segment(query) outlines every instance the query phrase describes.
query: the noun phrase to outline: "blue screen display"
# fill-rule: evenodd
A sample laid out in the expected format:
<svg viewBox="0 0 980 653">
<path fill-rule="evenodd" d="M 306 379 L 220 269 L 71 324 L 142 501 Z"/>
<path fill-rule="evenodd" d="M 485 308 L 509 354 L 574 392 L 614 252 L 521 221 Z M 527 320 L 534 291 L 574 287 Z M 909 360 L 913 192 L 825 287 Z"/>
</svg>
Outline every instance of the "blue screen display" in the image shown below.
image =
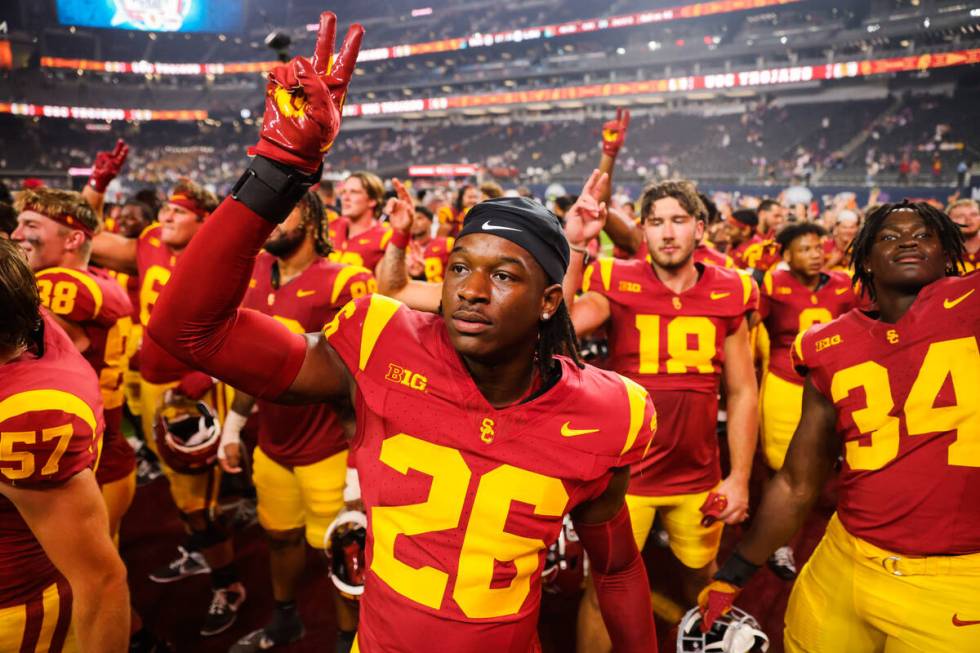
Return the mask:
<svg viewBox="0 0 980 653">
<path fill-rule="evenodd" d="M 57 10 L 60 23 L 67 25 L 162 32 L 237 32 L 242 30 L 242 0 L 57 0 Z"/>
</svg>

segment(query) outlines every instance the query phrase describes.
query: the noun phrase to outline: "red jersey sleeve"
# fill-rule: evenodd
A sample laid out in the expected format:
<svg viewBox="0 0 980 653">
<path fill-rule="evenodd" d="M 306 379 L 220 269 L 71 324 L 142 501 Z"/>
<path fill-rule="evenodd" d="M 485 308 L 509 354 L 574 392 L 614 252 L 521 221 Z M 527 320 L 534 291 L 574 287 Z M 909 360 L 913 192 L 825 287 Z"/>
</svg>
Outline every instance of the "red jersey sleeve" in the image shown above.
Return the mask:
<svg viewBox="0 0 980 653">
<path fill-rule="evenodd" d="M 58 267 L 39 271 L 36 276 L 41 303 L 58 317 L 74 322 L 85 322 L 98 321 L 103 310 L 104 296 L 98 283 L 93 278 L 82 271 Z M 114 316 L 109 323 L 114 322 L 119 316 Z"/>
<path fill-rule="evenodd" d="M 364 371 L 382 333 L 395 315 L 403 306 L 400 302 L 379 294 L 374 294 L 348 302 L 323 329 L 324 336 L 333 349 L 339 354 L 354 378 Z"/>
<path fill-rule="evenodd" d="M 821 393 L 830 398 L 829 380 L 821 373 L 821 359 L 825 350 L 841 343 L 842 339 L 836 330 L 836 320 L 830 323 L 816 324 L 806 331 L 799 333 L 794 342 L 791 351 L 791 358 L 794 369 L 803 377 L 809 376 L 811 382 Z"/>
<path fill-rule="evenodd" d="M 630 418 L 628 432 L 620 456 L 618 466 L 625 466 L 640 462 L 647 454 L 651 445 L 657 429 L 657 416 L 654 404 L 647 390 L 637 383 L 625 377 L 619 376 L 624 384 Z"/>
</svg>

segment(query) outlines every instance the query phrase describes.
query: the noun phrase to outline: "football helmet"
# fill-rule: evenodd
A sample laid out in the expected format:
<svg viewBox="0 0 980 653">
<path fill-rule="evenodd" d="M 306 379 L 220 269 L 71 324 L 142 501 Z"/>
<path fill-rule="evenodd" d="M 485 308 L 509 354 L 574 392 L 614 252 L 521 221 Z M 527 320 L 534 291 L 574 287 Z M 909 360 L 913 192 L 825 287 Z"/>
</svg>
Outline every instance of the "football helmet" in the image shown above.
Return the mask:
<svg viewBox="0 0 980 653">
<path fill-rule="evenodd" d="M 157 412 L 154 422 L 154 436 L 158 452 L 165 463 L 177 472 L 187 474 L 203 473 L 211 469 L 215 464 L 220 443 L 221 426 L 213 409 L 206 402 L 184 398 L 175 394 L 168 394 Z"/>
<path fill-rule="evenodd" d="M 676 648 L 677 653 L 747 653 L 754 652 L 765 653 L 769 647 L 769 639 L 755 618 L 739 608 L 733 606 L 728 613 L 719 617 L 707 633 L 702 633 L 701 628 L 702 617 L 698 608 L 693 608 L 686 613 L 679 624 Z"/>
<path fill-rule="evenodd" d="M 331 581 L 343 597 L 357 602 L 363 593 L 366 568 L 365 557 L 367 517 L 363 512 L 351 510 L 342 513 L 329 525 L 324 538 L 324 548 L 327 558 Z"/>
<path fill-rule="evenodd" d="M 566 515 L 563 522 L 558 538 L 547 550 L 542 575 L 542 588 L 546 593 L 556 594 L 566 592 L 574 592 L 580 589 L 587 573 L 589 564 L 587 555 L 573 526 L 570 516 Z"/>
</svg>

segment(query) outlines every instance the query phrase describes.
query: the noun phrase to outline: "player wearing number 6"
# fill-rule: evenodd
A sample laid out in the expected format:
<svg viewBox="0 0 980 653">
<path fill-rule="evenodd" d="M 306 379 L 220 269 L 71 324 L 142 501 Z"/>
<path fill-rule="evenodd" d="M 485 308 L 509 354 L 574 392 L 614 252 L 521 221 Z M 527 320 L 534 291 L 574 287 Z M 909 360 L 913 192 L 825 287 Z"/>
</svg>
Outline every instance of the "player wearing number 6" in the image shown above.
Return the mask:
<svg viewBox="0 0 980 653">
<path fill-rule="evenodd" d="M 115 538 L 122 518 L 129 506 L 135 492 L 135 462 L 133 449 L 125 440 L 121 428 L 124 395 L 123 380 L 127 336 L 130 332 L 132 307 L 125 290 L 112 279 L 95 273 L 88 267 L 92 238 L 99 228 L 97 217 L 79 193 L 42 187 L 20 193 L 17 200 L 18 226 L 11 237 L 27 255 L 29 264 L 36 275 L 41 302 L 67 332 L 99 378 L 106 424 L 101 457 L 95 474 L 108 508 L 111 535 Z"/>
<path fill-rule="evenodd" d="M 367 653 L 422 650 L 527 652 L 537 649 L 536 632 L 544 557 L 570 511 L 591 558 L 603 612 L 620 652 L 655 651 L 646 571 L 632 538 L 623 499 L 629 464 L 642 459 L 656 426 L 652 403 L 643 388 L 617 375 L 579 366 L 560 287 L 569 253 L 557 218 L 537 203 L 519 198 L 487 201 L 472 210 L 450 256 L 440 315 L 419 313 L 378 294 L 348 303 L 322 333 L 304 337 L 256 311 L 239 310 L 260 246 L 320 175 L 322 158 L 339 131 L 341 112 L 364 29 L 353 25 L 331 67 L 336 17 L 324 12 L 313 58 L 295 58 L 270 73 L 263 126 L 252 164 L 185 253 L 150 322 L 148 335 L 180 358 L 256 396 L 281 401 L 354 406 L 357 426 L 353 443 L 368 522 L 365 586 L 355 649 Z"/>
<path fill-rule="evenodd" d="M 980 407 L 976 400 L 980 386 L 980 277 L 956 277 L 965 251 L 959 229 L 946 215 L 924 203 L 885 204 L 871 213 L 853 245 L 854 276 L 871 294 L 877 309 L 869 313 L 856 309 L 827 324 L 815 325 L 798 339 L 792 350 L 796 368 L 805 376 L 802 416 L 781 469 L 769 484 L 752 527 L 700 598 L 706 625 L 728 609 L 740 589 L 761 563 L 799 528 L 839 455 L 843 457 L 838 511 L 819 546 L 796 581 L 786 614 L 785 647 L 791 653 L 970 650 L 976 647 L 980 625 L 980 469 Z"/>
<path fill-rule="evenodd" d="M 706 211 L 692 184 L 685 182 L 665 182 L 646 189 L 641 198 L 642 226 L 652 261 L 599 259 L 582 273 L 584 244 L 601 229 L 602 211 L 591 191 L 603 182 L 594 174 L 575 205 L 566 216 L 566 234 L 574 249 L 564 287 L 577 333 L 588 334 L 606 324 L 609 340 L 609 366 L 650 390 L 658 409 L 659 431 L 646 459 L 633 467 L 627 500 L 636 541 L 641 548 L 659 511 L 673 552 L 688 571 L 683 583 L 691 604 L 713 575 L 723 522 L 736 523 L 744 519 L 748 504 L 748 480 L 756 437 L 756 393 L 745 315 L 757 307 L 758 290 L 749 277 L 718 266 L 707 266 L 694 262 L 694 251 L 703 234 Z M 580 610 L 579 651 L 609 651 L 590 588 Z M 719 385 L 723 376 L 728 390 L 728 437 L 731 455 L 731 474 L 722 480 L 716 425 Z M 717 523 L 703 525 L 701 510 L 712 490 L 728 499 Z M 585 294 L 573 298 L 580 284 Z"/>
<path fill-rule="evenodd" d="M 98 379 L 50 313 L 41 309 L 35 280 L 16 244 L 0 238 L 0 376 L 0 653 L 31 651 L 57 653 L 63 650 L 125 652 L 129 637 L 129 607 L 125 568 L 110 538 L 107 515 L 92 469 L 97 463 L 104 424 Z"/>
</svg>

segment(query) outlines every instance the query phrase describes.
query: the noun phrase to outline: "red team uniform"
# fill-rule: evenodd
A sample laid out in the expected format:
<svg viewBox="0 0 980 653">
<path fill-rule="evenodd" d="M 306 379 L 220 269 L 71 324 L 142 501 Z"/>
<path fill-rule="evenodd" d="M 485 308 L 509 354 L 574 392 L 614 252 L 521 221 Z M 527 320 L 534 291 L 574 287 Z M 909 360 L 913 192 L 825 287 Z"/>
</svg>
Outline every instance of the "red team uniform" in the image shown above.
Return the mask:
<svg viewBox="0 0 980 653">
<path fill-rule="evenodd" d="M 55 315 L 80 327 L 90 344 L 82 355 L 98 375 L 104 409 L 105 425 L 102 454 L 96 475 L 97 481 L 102 485 L 123 479 L 135 470 L 135 456 L 132 448 L 125 439 L 121 427 L 124 397 L 123 378 L 126 363 L 127 339 L 130 334 L 132 306 L 125 292 L 114 279 L 94 272 L 57 267 L 39 271 L 36 276 L 41 303 Z"/>
<path fill-rule="evenodd" d="M 920 651 L 975 650 L 980 620 L 980 460 L 980 349 L 980 276 L 941 279 L 923 288 L 909 310 L 894 324 L 879 322 L 856 310 L 801 335 L 793 349 L 794 365 L 835 408 L 844 457 L 837 516 L 796 584 L 787 614 L 787 651 L 878 651 L 886 634 Z M 804 627 L 803 612 L 813 626 Z"/>
<path fill-rule="evenodd" d="M 737 261 L 738 268 L 756 270 L 766 272 L 782 260 L 782 253 L 779 245 L 774 239 L 765 239 L 756 235 L 745 248 L 738 252 Z M 737 255 L 733 251 L 733 256 Z"/>
<path fill-rule="evenodd" d="M 729 254 L 732 258 L 736 267 L 743 270 L 754 267 L 746 257 L 751 253 L 753 257 L 757 255 L 763 239 L 757 234 L 753 234 L 750 238 L 729 250 Z"/>
<path fill-rule="evenodd" d="M 42 357 L 28 351 L 2 367 L 4 381 L 0 386 L 0 482 L 27 488 L 43 489 L 61 484 L 85 469 L 96 466 L 104 426 L 99 384 L 90 366 L 77 351 L 73 343 L 50 315 L 42 310 L 44 325 L 44 351 Z M 0 651 L 60 651 L 70 641 L 71 591 L 67 582 L 52 564 L 13 503 L 0 495 Z"/>
<path fill-rule="evenodd" d="M 437 237 L 431 239 L 425 246 L 423 253 L 424 266 L 426 281 L 433 283 L 439 283 L 443 282 L 449 255 L 452 250 L 455 240 L 453 237 Z"/>
<path fill-rule="evenodd" d="M 323 332 L 358 384 L 355 400 L 357 431 L 353 443 L 369 525 L 367 545 L 367 573 L 355 651 L 364 653 L 433 650 L 459 651 L 494 650 L 521 653 L 538 649 L 536 633 L 541 591 L 541 573 L 547 546 L 557 539 L 564 514 L 605 491 L 614 468 L 639 462 L 650 444 L 656 419 L 648 394 L 638 385 L 618 375 L 589 368 L 582 370 L 560 357 L 562 377 L 554 386 L 526 402 L 496 410 L 478 390 L 455 350 L 440 316 L 412 311 L 391 299 L 376 295 L 347 304 Z"/>
<path fill-rule="evenodd" d="M 393 232 L 392 228 L 386 223 L 377 222 L 372 228 L 354 237 L 348 235 L 349 223 L 333 227 L 331 234 L 334 250 L 328 258 L 333 261 L 365 268 L 373 272 L 383 256 L 388 243 L 392 236 Z M 340 218 L 335 224 L 346 218 Z"/>
<path fill-rule="evenodd" d="M 759 291 L 751 279 L 733 270 L 711 265 L 697 265 L 700 277 L 695 286 L 679 295 L 672 292 L 658 279 L 651 265 L 643 261 L 599 259 L 584 272 L 582 291 L 594 291 L 608 298 L 611 314 L 606 326 L 609 348 L 608 367 L 622 373 L 647 389 L 656 400 L 659 425 L 658 435 L 644 461 L 632 467 L 627 499 L 637 543 L 642 548 L 658 507 L 666 508 L 664 518 L 674 553 L 686 566 L 699 569 L 715 558 L 722 524 L 701 528 L 699 508 L 707 493 L 721 482 L 721 472 L 716 423 L 725 338 L 737 330 L 748 312 L 757 309 Z"/>
<path fill-rule="evenodd" d="M 695 249 L 693 255 L 695 263 L 701 263 L 705 265 L 714 265 L 726 268 L 734 268 L 734 260 L 729 256 L 720 252 L 714 248 L 700 242 Z"/>
<path fill-rule="evenodd" d="M 856 301 L 849 277 L 841 272 L 823 273 L 820 285 L 812 291 L 800 283 L 790 270 L 776 269 L 769 271 L 764 278 L 761 290 L 759 312 L 768 337 L 769 346 L 768 365 L 761 385 L 760 398 L 762 443 L 768 465 L 774 470 L 781 467 L 790 441 L 800 419 L 802 402 L 803 380 L 794 368 L 791 359 L 791 348 L 797 336 L 815 324 L 828 322 L 852 309 Z"/>
<path fill-rule="evenodd" d="M 343 506 L 343 493 L 347 464 L 347 443 L 344 430 L 336 412 L 327 404 L 289 406 L 258 399 L 258 444 L 255 452 L 254 479 L 259 495 L 259 521 L 266 530 L 289 530 L 306 526 L 307 539 L 313 547 L 322 548 L 326 529 Z M 278 288 L 273 285 L 273 272 L 277 259 L 263 252 L 259 256 L 242 306 L 270 315 L 296 333 L 316 332 L 332 319 L 338 310 L 352 299 L 374 293 L 377 284 L 367 269 L 318 259 L 297 276 Z"/>
</svg>

